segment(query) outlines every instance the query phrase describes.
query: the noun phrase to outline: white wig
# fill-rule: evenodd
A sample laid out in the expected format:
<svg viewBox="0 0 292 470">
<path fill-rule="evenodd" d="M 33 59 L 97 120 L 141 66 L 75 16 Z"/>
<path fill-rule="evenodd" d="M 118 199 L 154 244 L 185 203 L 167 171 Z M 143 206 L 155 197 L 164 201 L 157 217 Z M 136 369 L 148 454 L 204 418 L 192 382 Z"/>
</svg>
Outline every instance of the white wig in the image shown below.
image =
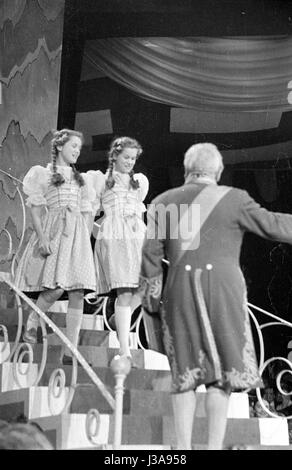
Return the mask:
<svg viewBox="0 0 292 470">
<path fill-rule="evenodd" d="M 202 176 L 206 175 L 211 176 L 215 176 L 219 174 L 224 168 L 222 156 L 221 154 L 215 145 L 210 143 L 200 143 L 191 146 L 186 152 L 184 156 L 184 161 L 185 175 L 192 173 Z"/>
</svg>

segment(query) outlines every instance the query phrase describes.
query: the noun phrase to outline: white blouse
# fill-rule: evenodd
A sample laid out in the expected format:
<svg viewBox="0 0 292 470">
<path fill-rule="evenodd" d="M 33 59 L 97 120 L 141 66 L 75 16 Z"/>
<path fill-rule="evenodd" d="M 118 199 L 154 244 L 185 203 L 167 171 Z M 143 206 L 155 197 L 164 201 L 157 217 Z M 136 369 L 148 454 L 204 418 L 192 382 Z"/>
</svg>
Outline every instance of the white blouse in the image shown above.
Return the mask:
<svg viewBox="0 0 292 470">
<path fill-rule="evenodd" d="M 57 187 L 50 183 L 52 175 L 52 164 L 48 164 L 46 168 L 38 165 L 32 167 L 25 176 L 23 180 L 23 190 L 27 197 L 26 203 L 27 207 L 44 205 L 50 208 L 52 204 L 56 205 L 58 203 L 62 205 L 71 204 L 75 205 L 78 204 L 81 212 L 92 212 L 95 198 L 95 193 L 91 187 L 87 184 L 87 181 L 83 174 L 85 185 L 80 187 L 73 175 L 73 169 L 69 166 L 57 166 L 57 171 L 65 178 L 65 183 Z M 54 193 L 55 193 L 59 196 L 56 198 Z M 58 201 L 55 203 L 52 201 Z"/>
<path fill-rule="evenodd" d="M 146 209 L 143 203 L 149 189 L 149 182 L 147 177 L 141 173 L 137 173 L 133 176 L 135 180 L 139 181 L 139 188 L 136 190 L 130 187 L 129 184 L 130 176 L 126 173 L 121 173 L 113 170 L 113 176 L 115 180 L 115 186 L 111 189 L 106 189 L 105 183 L 108 176 L 108 172 L 105 174 L 98 170 L 97 171 L 89 170 L 84 176 L 89 186 L 94 189 L 95 194 L 95 198 L 92 204 L 94 214 L 100 209 L 103 200 L 109 192 L 115 193 L 117 200 L 119 197 L 123 200 L 123 194 L 126 190 L 131 192 L 132 197 L 135 196 L 135 200 L 139 203 L 140 212 L 144 212 Z"/>
</svg>

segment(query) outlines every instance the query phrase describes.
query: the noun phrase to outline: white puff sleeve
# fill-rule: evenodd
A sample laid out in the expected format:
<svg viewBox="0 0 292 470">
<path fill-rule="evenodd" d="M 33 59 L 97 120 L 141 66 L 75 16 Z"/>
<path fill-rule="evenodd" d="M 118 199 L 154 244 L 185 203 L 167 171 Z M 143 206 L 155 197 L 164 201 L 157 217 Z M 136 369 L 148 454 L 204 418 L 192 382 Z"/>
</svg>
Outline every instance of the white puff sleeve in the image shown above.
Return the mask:
<svg viewBox="0 0 292 470">
<path fill-rule="evenodd" d="M 134 175 L 134 179 L 138 180 L 140 186 L 138 190 L 138 199 L 140 203 L 140 208 L 141 212 L 145 212 L 146 210 L 146 208 L 143 202 L 147 195 L 149 188 L 149 181 L 147 177 L 142 173 L 138 173 Z"/>
<path fill-rule="evenodd" d="M 49 173 L 47 169 L 41 166 L 37 165 L 32 167 L 25 176 L 23 180 L 23 190 L 27 196 L 26 204 L 28 207 L 35 206 L 47 205 L 46 197 L 45 197 L 48 189 L 49 181 Z"/>
<path fill-rule="evenodd" d="M 99 170 L 90 170 L 82 175 L 87 185 L 90 196 L 90 200 L 92 208 L 92 213 L 95 215 L 101 205 L 101 196 L 105 186 L 105 175 Z"/>
<path fill-rule="evenodd" d="M 139 181 L 140 188 L 138 189 L 139 193 L 139 198 L 142 203 L 147 195 L 149 188 L 149 181 L 147 177 L 142 173 L 137 173 L 133 178 Z"/>
</svg>

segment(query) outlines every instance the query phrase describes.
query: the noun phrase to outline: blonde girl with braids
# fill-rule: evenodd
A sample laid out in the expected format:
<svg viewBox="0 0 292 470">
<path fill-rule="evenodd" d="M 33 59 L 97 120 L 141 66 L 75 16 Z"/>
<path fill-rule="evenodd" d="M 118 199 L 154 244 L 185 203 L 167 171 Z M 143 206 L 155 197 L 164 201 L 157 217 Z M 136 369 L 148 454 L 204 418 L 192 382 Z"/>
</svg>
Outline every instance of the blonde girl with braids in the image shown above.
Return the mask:
<svg viewBox="0 0 292 470">
<path fill-rule="evenodd" d="M 86 177 L 91 181 L 96 193 L 95 209 L 102 208 L 104 212 L 104 217 L 97 235 L 94 253 L 97 273 L 97 294 L 106 294 L 114 291 L 117 295 L 115 306 L 115 321 L 120 347 L 120 356 L 127 356 L 132 359 L 129 344 L 129 335 L 132 311 L 140 304 L 140 299 L 136 293 L 138 286 L 143 242 L 146 228 L 143 219 L 143 214 L 146 210 L 143 202 L 147 194 L 149 186 L 147 177 L 141 173 L 134 173 L 134 166 L 142 151 L 140 144 L 134 139 L 127 137 L 119 137 L 112 142 L 108 155 L 108 169 L 105 175 L 99 171 L 88 171 Z"/>
<path fill-rule="evenodd" d="M 83 142 L 83 135 L 75 130 L 63 129 L 54 133 L 51 145 L 51 162 L 46 167 L 40 166 L 33 166 L 24 177 L 23 184 L 24 193 L 28 196 L 26 203 L 30 209 L 34 230 L 21 258 L 18 267 L 16 275 L 16 285 L 29 296 L 37 299 L 37 306 L 45 312 L 59 299 L 66 290 L 69 301 L 66 322 L 66 331 L 69 339 L 76 347 L 82 320 L 84 291 L 96 291 L 96 280 L 94 263 L 89 230 L 92 214 L 92 203 L 94 196 L 94 192 L 90 190 L 83 177 L 75 168 L 75 164 L 79 156 Z M 23 338 L 26 342 L 35 343 L 37 339 L 38 317 L 36 313 L 32 312 L 29 317 L 25 327 Z M 64 350 L 63 363 L 72 363 L 69 350 Z"/>
</svg>

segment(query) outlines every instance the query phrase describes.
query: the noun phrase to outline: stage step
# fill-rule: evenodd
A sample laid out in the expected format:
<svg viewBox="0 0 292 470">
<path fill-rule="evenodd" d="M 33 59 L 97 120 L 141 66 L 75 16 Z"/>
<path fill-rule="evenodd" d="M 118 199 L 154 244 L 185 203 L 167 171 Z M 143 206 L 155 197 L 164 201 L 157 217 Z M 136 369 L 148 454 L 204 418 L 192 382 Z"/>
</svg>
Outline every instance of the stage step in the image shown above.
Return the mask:
<svg viewBox="0 0 292 470">
<path fill-rule="evenodd" d="M 170 391 L 170 375 L 162 371 L 157 371 L 132 369 L 125 382 L 124 406 L 135 410 L 136 404 L 143 403 L 143 407 L 148 406 L 151 414 L 151 409 L 155 408 L 155 414 L 165 413 L 161 411 L 161 406 L 167 409 L 168 413 L 172 414 Z M 78 385 L 72 405 L 72 411 L 79 412 L 85 412 L 91 408 L 100 408 L 95 386 L 91 384 L 91 380 L 83 369 L 79 366 L 77 379 Z M 30 386 L 37 376 L 38 369 L 36 364 L 32 364 L 30 373 L 27 378 L 22 374 L 17 374 L 17 381 L 15 375 L 14 367 L 12 363 L 5 363 L 0 368 L 0 387 L 1 392 L 6 392 Z M 228 417 L 249 418 L 249 402 L 247 393 L 232 393 L 229 408 Z M 94 368 L 98 376 L 113 394 L 115 384 L 114 377 L 110 369 L 106 368 Z M 43 387 L 48 386 L 49 380 L 57 365 L 47 364 L 44 371 L 42 378 L 38 386 Z M 201 386 L 201 391 L 197 395 L 197 416 L 205 416 L 204 398 L 205 390 Z M 65 373 L 66 381 L 66 386 L 70 386 L 72 370 L 72 366 L 61 366 Z M 75 401 L 79 403 L 79 395 L 82 395 L 82 400 L 76 409 Z M 24 370 L 28 365 L 24 364 L 21 366 Z M 148 383 L 148 388 L 144 385 Z M 160 406 L 159 399 L 161 400 Z"/>
<path fill-rule="evenodd" d="M 253 419 L 228 419 L 224 446 L 241 445 L 262 447 L 266 445 L 266 450 L 271 446 L 282 448 L 281 446 L 289 447 L 287 424 L 286 419 L 251 418 Z M 154 446 L 170 446 L 175 447 L 174 426 L 172 418 L 168 417 L 158 417 L 124 416 L 123 425 L 122 444 L 128 446 L 142 446 L 150 449 Z M 87 439 L 85 431 L 85 414 L 64 414 L 59 416 L 40 418 L 34 420 L 48 433 L 57 437 L 54 444 L 60 449 L 69 449 L 87 447 L 91 447 L 91 443 Z M 99 446 L 112 445 L 113 440 L 114 424 L 113 415 L 101 415 L 100 431 L 96 442 L 93 447 Z M 205 448 L 207 440 L 207 423 L 205 418 L 196 418 L 192 438 L 194 448 Z"/>
<path fill-rule="evenodd" d="M 118 354 L 119 350 L 118 348 L 102 346 L 80 345 L 79 344 L 78 349 L 85 359 L 93 365 L 93 367 L 108 367 L 114 356 Z M 170 370 L 168 361 L 166 356 L 157 352 L 151 350 L 131 349 L 132 356 L 139 369 L 146 369 L 168 371 Z M 47 352 L 47 363 L 60 364 L 61 345 L 49 345 Z M 34 352 L 33 361 L 36 363 L 40 363 L 43 351 L 43 346 L 38 343 L 33 346 L 33 354 Z M 9 344 L 7 350 L 13 346 L 13 344 Z M 3 355 L 7 354 L 5 350 L 2 354 Z M 95 332 L 100 334 L 105 332 Z"/>
<path fill-rule="evenodd" d="M 116 332 L 102 329 L 98 330 L 81 329 L 79 339 L 79 345 L 97 346 L 101 346 L 115 348 L 119 348 L 119 341 L 118 343 Z M 48 340 L 48 344 L 53 345 L 61 345 L 62 343 L 58 336 L 48 327 L 47 336 Z M 8 325 L 7 328 L 9 341 L 12 342 L 15 340 L 17 331 L 17 325 Z M 130 349 L 138 349 L 137 337 L 135 333 L 130 332 Z M 42 337 L 41 330 L 39 327 L 37 335 L 37 341 L 40 345 L 42 342 Z M 61 325 L 60 330 L 66 335 L 66 329 Z M 3 335 L 0 331 L 0 342 L 3 341 Z M 23 341 L 21 336 L 20 342 Z"/>
<path fill-rule="evenodd" d="M 0 419 L 12 420 L 22 413 L 31 420 L 38 422 L 57 449 L 84 449 L 93 450 L 112 449 L 114 422 L 113 413 L 107 402 L 93 384 L 82 367 L 78 367 L 77 384 L 73 400 L 68 413 L 53 415 L 61 412 L 67 397 L 71 380 L 72 367 L 59 365 L 61 346 L 58 337 L 49 332 L 47 361 L 43 375 L 38 387 L 29 387 L 37 376 L 43 350 L 42 344 L 33 345 L 34 358 L 27 377 L 24 373 L 29 364 L 22 364 L 15 377 L 12 362 L 0 365 Z M 168 450 L 175 449 L 175 437 L 171 401 L 171 378 L 168 360 L 165 356 L 150 350 L 138 349 L 136 334 L 131 334 L 132 356 L 139 369 L 132 369 L 125 383 L 123 427 L 122 440 L 122 450 Z M 225 447 L 244 445 L 247 450 L 279 450 L 292 448 L 289 444 L 288 423 L 285 418 L 250 418 L 248 395 L 244 393 L 232 393 L 230 403 L 225 443 Z M 85 315 L 80 336 L 79 351 L 89 363 L 93 364 L 94 370 L 113 395 L 115 383 L 113 375 L 109 367 L 111 361 L 118 352 L 119 345 L 115 333 L 104 329 L 102 316 Z M 193 435 L 193 449 L 206 450 L 207 428 L 204 405 L 205 387 L 199 387 L 197 410 Z M 48 385 L 52 372 L 60 367 L 64 370 L 66 378 L 66 387 L 59 399 L 53 399 L 51 410 L 48 404 Z M 101 424 L 98 436 L 94 443 L 90 442 L 86 436 L 85 425 L 86 413 L 93 408 L 99 409 Z M 58 312 L 50 315 L 64 332 L 65 314 Z M 16 333 L 16 326 L 11 320 L 8 328 L 10 336 Z M 14 343 L 10 343 L 5 351 L 0 352 L 2 359 L 7 356 Z M 7 318 L 11 312 L 7 308 L 3 315 Z"/>
<path fill-rule="evenodd" d="M 101 310 L 98 314 L 93 314 L 83 313 L 82 325 L 82 329 L 86 330 L 95 331 L 107 330 L 103 317 Z M 18 312 L 16 308 L 7 308 L 5 309 L 1 309 L 0 314 L 0 324 L 4 324 L 8 327 L 13 331 L 12 327 L 18 326 Z M 56 309 L 51 311 L 47 313 L 48 317 L 59 327 L 66 327 L 66 317 L 67 307 L 56 313 Z M 23 311 L 23 319 L 24 323 L 25 323 L 29 314 L 29 310 L 25 308 Z"/>
<path fill-rule="evenodd" d="M 36 419 L 33 421 L 39 424 L 56 450 L 83 449 L 94 449 L 98 448 L 102 449 L 102 447 L 113 440 L 113 417 L 109 415 L 100 415 L 100 425 L 98 434 L 95 438 L 95 442 L 91 443 L 86 434 L 86 414 L 65 414 Z"/>
<path fill-rule="evenodd" d="M 153 390 L 169 392 L 171 388 L 171 377 L 169 371 L 163 371 L 147 369 L 131 369 L 131 370 L 124 384 L 126 389 L 143 390 Z M 71 381 L 72 370 L 72 366 L 60 366 L 59 364 L 47 363 L 44 370 L 42 377 L 39 383 L 40 386 L 47 386 L 51 375 L 56 368 L 61 367 L 64 371 L 66 379 L 66 385 L 69 385 Z M 12 383 L 13 376 L 12 363 L 4 363 L 0 368 L 0 391 L 5 391 L 13 389 Z M 110 367 L 93 367 L 93 369 L 106 386 L 111 387 L 115 387 L 115 379 Z M 90 378 L 83 368 L 79 366 L 78 369 L 78 377 L 77 379 L 79 384 L 85 384 L 92 383 Z M 31 375 L 31 381 L 35 377 L 36 371 Z M 23 387 L 26 387 L 28 382 L 23 382 Z M 8 369 L 2 373 L 2 367 Z M 34 364 L 35 371 L 37 369 L 37 364 Z"/>
<path fill-rule="evenodd" d="M 84 313 L 82 325 L 84 329 L 96 330 L 104 329 L 104 324 L 102 312 L 97 313 L 99 314 L 92 314 Z M 0 324 L 4 324 L 7 326 L 17 326 L 19 317 L 18 315 L 18 311 L 16 307 L 8 307 L 6 308 L 2 308 L 0 312 Z M 55 322 L 57 326 L 66 326 L 66 318 L 67 306 L 61 306 L 59 310 L 55 307 L 49 312 L 47 314 L 50 319 Z M 29 314 L 29 308 L 24 306 L 23 311 L 23 319 L 25 323 Z M 61 305 L 66 302 L 60 302 Z"/>
<path fill-rule="evenodd" d="M 123 407 L 123 411 L 124 415 L 147 416 L 173 416 L 171 397 L 168 392 L 145 390 L 126 389 L 124 394 Z M 51 411 L 48 407 L 48 386 L 31 387 L 17 389 L 16 387 L 2 392 L 0 398 L 0 406 L 2 409 L 2 415 L 11 412 L 10 404 L 16 402 L 23 402 L 26 414 L 30 419 L 51 415 L 54 411 L 54 406 Z M 74 396 L 70 408 L 71 413 L 87 413 L 88 410 L 93 408 L 97 409 L 102 413 L 112 414 L 112 410 L 108 403 L 98 389 L 92 384 L 77 384 L 75 390 Z M 249 419 L 249 414 L 248 397 L 244 394 L 234 393 L 231 397 L 228 415 L 229 418 Z M 196 413 L 196 417 L 205 417 L 204 397 L 205 393 L 198 393 L 198 403 Z M 64 405 L 64 400 L 67 395 L 55 401 L 57 409 Z M 114 396 L 114 387 L 107 387 L 112 396 Z M 7 368 L 4 367 L 3 382 L 7 376 Z M 4 411 L 8 407 L 8 411 Z"/>
<path fill-rule="evenodd" d="M 119 348 L 119 344 L 116 332 L 113 332 L 106 330 L 90 331 L 81 329 L 79 339 L 79 345 L 86 346 L 102 346 L 108 348 Z M 48 339 L 48 343 L 51 345 L 58 345 L 62 344 L 58 336 L 52 332 L 47 335 Z M 137 337 L 135 333 L 130 333 L 129 337 L 130 347 L 132 349 L 138 349 Z M 66 329 L 60 326 L 60 330 L 66 335 Z"/>
</svg>

